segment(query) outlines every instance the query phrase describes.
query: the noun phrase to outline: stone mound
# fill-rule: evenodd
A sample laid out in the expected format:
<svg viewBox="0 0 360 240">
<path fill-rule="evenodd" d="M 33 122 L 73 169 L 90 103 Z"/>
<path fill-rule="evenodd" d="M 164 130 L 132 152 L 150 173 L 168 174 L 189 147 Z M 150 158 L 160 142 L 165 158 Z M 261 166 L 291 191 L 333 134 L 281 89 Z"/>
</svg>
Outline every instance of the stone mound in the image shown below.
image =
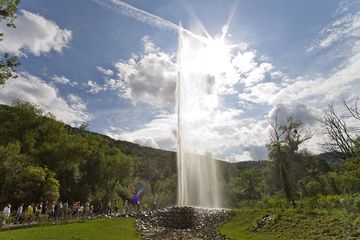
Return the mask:
<svg viewBox="0 0 360 240">
<path fill-rule="evenodd" d="M 138 216 L 136 225 L 142 236 L 142 239 L 201 239 L 222 240 L 226 238 L 218 233 L 218 229 L 221 224 L 227 220 L 230 215 L 230 210 L 226 209 L 211 209 L 192 207 L 185 206 L 181 207 L 171 207 L 154 211 L 141 213 Z"/>
</svg>

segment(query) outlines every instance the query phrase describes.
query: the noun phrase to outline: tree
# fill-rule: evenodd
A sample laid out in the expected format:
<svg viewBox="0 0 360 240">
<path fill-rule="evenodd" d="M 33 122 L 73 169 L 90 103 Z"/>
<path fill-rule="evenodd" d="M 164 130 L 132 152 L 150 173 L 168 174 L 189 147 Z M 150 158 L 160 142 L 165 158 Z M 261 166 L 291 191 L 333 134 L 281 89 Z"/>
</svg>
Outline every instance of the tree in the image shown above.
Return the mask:
<svg viewBox="0 0 360 240">
<path fill-rule="evenodd" d="M 337 155 L 341 157 L 346 158 L 354 156 L 354 153 L 352 147 L 353 143 L 353 139 L 348 130 L 347 125 L 345 121 L 345 116 L 340 116 L 336 113 L 332 104 L 331 103 L 325 111 L 322 120 L 323 128 L 329 139 L 327 144 L 332 152 L 337 153 Z"/>
<path fill-rule="evenodd" d="M 229 187 L 229 192 L 232 205 L 237 206 L 234 204 L 242 200 L 257 200 L 261 198 L 261 193 L 263 193 L 265 189 L 261 189 L 262 185 L 263 175 L 259 168 L 252 167 L 250 168 L 241 169 L 237 175 L 237 176 L 230 179 L 228 187 Z"/>
<path fill-rule="evenodd" d="M 358 105 L 360 99 L 358 98 L 357 97 L 353 105 L 354 106 L 350 106 L 344 99 L 343 103 L 345 107 L 352 116 L 353 117 L 358 120 L 360 120 L 360 111 Z"/>
<path fill-rule="evenodd" d="M 31 203 L 29 202 L 51 201 L 55 201 L 59 195 L 59 183 L 55 178 L 55 174 L 46 168 L 31 165 L 28 157 L 20 152 L 21 148 L 19 142 L 15 143 L 12 143 L 6 146 L 0 146 L 0 180 L 1 184 L 0 189 L 0 203 L 5 203 L 10 202 L 14 204 L 19 204 L 22 202 Z"/>
<path fill-rule="evenodd" d="M 14 74 L 15 68 L 19 66 L 20 62 L 18 61 L 17 57 L 13 56 L 11 56 L 7 53 L 4 53 L 2 57 L 1 59 L 0 57 L 0 85 L 4 84 L 7 79 L 18 77 L 16 76 L 18 75 Z M 3 19 L 4 20 L 8 23 L 6 23 L 7 27 L 13 28 L 17 27 L 16 26 L 14 22 L 16 18 L 16 14 L 20 0 L 1 0 L 0 3 L 0 24 Z M 4 36 L 4 32 L 0 32 L 0 41 L 2 41 Z"/>
<path fill-rule="evenodd" d="M 0 144 L 5 144 L 10 142 L 19 141 L 21 144 L 21 149 L 22 153 L 27 152 L 31 149 L 31 145 L 33 145 L 35 140 L 35 135 L 38 134 L 37 129 L 42 123 L 44 119 L 42 116 L 43 112 L 38 106 L 28 103 L 17 101 L 14 104 L 15 107 L 10 111 L 2 109 L 0 112 L 0 133 L 1 137 L 0 140 Z"/>
<path fill-rule="evenodd" d="M 294 171 L 293 176 L 295 181 L 299 187 L 299 192 L 301 197 L 310 197 L 315 196 L 319 194 L 325 194 L 336 191 L 336 186 L 331 185 L 335 183 L 330 178 L 325 180 L 324 177 L 331 169 L 329 165 L 326 161 L 322 159 L 318 156 L 312 154 L 306 150 L 302 150 L 298 152 L 297 160 L 295 165 L 296 171 Z"/>
<path fill-rule="evenodd" d="M 14 28 L 17 26 L 14 24 L 14 20 L 16 19 L 16 13 L 18 9 L 18 6 L 20 2 L 20 0 L 1 0 L 0 3 L 0 21 L 3 20 L 7 21 L 7 27 L 11 27 Z M 0 34 L 1 38 L 3 35 L 4 34 Z"/>
<path fill-rule="evenodd" d="M 56 120 L 51 114 L 47 114 L 35 105 L 22 102 L 16 102 L 14 107 L 0 105 L 0 204 L 9 200 L 16 205 L 20 200 L 28 204 L 32 201 L 49 201 L 55 199 L 58 195 L 62 199 L 71 202 L 75 201 L 101 203 L 121 198 L 126 199 L 131 198 L 135 191 L 136 183 L 140 183 L 147 188 L 143 190 L 142 200 L 143 204 L 156 202 L 156 206 L 168 206 L 174 204 L 176 200 L 176 168 L 175 153 L 148 148 L 144 148 L 132 143 L 120 141 L 116 141 L 102 135 L 89 132 L 85 129 L 74 128 Z"/>
<path fill-rule="evenodd" d="M 23 168 L 13 180 L 12 186 L 14 195 L 11 202 L 17 203 L 24 202 L 30 202 L 37 203 L 42 201 L 55 202 L 59 197 L 59 181 L 55 177 L 55 173 L 45 168 L 37 166 L 30 166 Z"/>
<path fill-rule="evenodd" d="M 292 203 L 293 207 L 295 207 L 295 193 L 294 184 L 291 179 L 291 168 L 290 164 L 296 160 L 296 153 L 299 149 L 299 145 L 308 140 L 312 137 L 311 132 L 303 129 L 301 121 L 297 121 L 290 117 L 285 124 L 280 124 L 278 119 L 279 111 L 277 111 L 274 119 L 272 120 L 269 119 L 269 123 L 271 128 L 270 137 L 270 142 L 267 146 L 269 153 L 269 159 L 272 160 L 275 166 L 277 176 L 281 184 L 281 187 L 286 199 Z"/>
<path fill-rule="evenodd" d="M 116 192 L 116 187 L 120 185 L 127 185 L 133 172 L 133 168 L 134 162 L 133 158 L 125 155 L 117 148 L 113 148 L 105 154 L 105 158 L 103 160 L 101 164 L 101 187 L 104 191 L 104 201 L 109 201 L 113 196 Z"/>
<path fill-rule="evenodd" d="M 323 128 L 328 137 L 328 141 L 326 144 L 330 149 L 333 152 L 339 157 L 346 159 L 346 158 L 350 158 L 356 155 L 355 142 L 354 136 L 351 132 L 345 120 L 349 117 L 344 115 L 340 115 L 335 112 L 333 104 L 330 104 L 325 111 L 323 116 L 322 121 Z M 345 107 L 352 116 L 356 119 L 360 120 L 360 115 L 358 111 L 357 104 L 357 100 L 354 107 L 350 107 L 344 100 Z"/>
</svg>

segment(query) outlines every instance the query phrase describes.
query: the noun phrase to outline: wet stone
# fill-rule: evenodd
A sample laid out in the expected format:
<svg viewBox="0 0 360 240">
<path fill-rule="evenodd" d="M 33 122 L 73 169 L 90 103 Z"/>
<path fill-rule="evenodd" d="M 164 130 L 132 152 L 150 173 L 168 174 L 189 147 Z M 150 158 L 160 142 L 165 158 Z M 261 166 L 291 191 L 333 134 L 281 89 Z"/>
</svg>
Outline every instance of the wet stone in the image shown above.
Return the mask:
<svg viewBox="0 0 360 240">
<path fill-rule="evenodd" d="M 230 210 L 226 209 L 211 209 L 192 207 L 184 206 L 182 207 L 171 207 L 150 212 L 146 212 L 137 214 L 136 226 L 142 237 L 142 239 L 175 239 L 173 240 L 197 239 L 222 240 L 227 238 L 219 234 L 218 230 L 221 224 L 225 222 L 230 217 Z"/>
</svg>

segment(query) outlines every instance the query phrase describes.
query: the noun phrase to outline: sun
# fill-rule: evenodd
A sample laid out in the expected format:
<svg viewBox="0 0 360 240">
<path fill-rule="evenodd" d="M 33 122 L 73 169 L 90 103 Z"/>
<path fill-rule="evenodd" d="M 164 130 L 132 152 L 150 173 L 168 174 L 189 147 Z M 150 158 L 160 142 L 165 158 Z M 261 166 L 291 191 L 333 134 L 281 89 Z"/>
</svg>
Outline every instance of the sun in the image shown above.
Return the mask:
<svg viewBox="0 0 360 240">
<path fill-rule="evenodd" d="M 208 71 L 218 73 L 220 73 L 225 70 L 229 62 L 230 58 L 230 50 L 229 46 L 227 46 L 223 39 L 219 38 L 218 39 L 214 39 L 210 38 L 205 43 L 205 47 L 200 50 L 199 54 L 203 55 L 201 57 L 208 66 L 207 72 Z"/>
<path fill-rule="evenodd" d="M 195 39 L 187 38 L 188 42 L 184 44 L 182 51 L 186 53 L 186 57 L 185 64 L 194 72 L 216 76 L 224 72 L 228 71 L 229 65 L 231 64 L 230 47 L 220 38 L 207 38 L 202 39 L 200 43 Z"/>
</svg>

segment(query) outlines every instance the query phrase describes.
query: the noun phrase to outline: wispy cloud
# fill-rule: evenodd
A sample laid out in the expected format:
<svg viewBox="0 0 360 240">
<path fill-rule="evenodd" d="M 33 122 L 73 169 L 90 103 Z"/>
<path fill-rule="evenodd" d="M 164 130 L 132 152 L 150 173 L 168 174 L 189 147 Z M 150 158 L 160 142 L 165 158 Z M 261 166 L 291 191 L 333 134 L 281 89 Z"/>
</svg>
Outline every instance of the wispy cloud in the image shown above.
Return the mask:
<svg viewBox="0 0 360 240">
<path fill-rule="evenodd" d="M 56 75 L 56 74 L 51 77 L 51 78 L 55 83 L 64 85 L 68 85 L 72 86 L 77 85 L 77 82 L 73 82 L 69 79 L 66 77 L 62 75 Z"/>
<path fill-rule="evenodd" d="M 106 91 L 107 90 L 105 86 L 99 85 L 97 82 L 89 80 L 87 83 L 88 90 L 86 91 L 94 94 L 104 91 Z"/>
<path fill-rule="evenodd" d="M 355 11 L 348 9 L 348 5 L 340 4 L 339 10 L 334 16 L 339 16 L 330 24 L 321 31 L 322 38 L 315 41 L 311 46 L 306 49 L 307 53 L 319 49 L 324 49 L 329 47 L 333 45 L 338 42 L 344 43 L 344 40 L 350 40 L 351 43 L 358 40 L 360 36 L 360 11 Z M 357 3 L 360 4 L 360 2 Z"/>
<path fill-rule="evenodd" d="M 155 27 L 176 31 L 180 30 L 178 25 L 171 22 L 160 17 L 145 11 L 137 8 L 131 5 L 119 0 L 92 0 L 102 6 L 106 7 L 115 11 L 123 15 L 131 17 L 137 20 L 151 25 Z"/>
<path fill-rule="evenodd" d="M 181 31 L 195 38 L 200 40 L 204 40 L 205 38 L 194 33 L 172 22 L 161 17 L 145 11 L 141 9 L 135 7 L 131 5 L 120 0 L 91 0 L 102 6 L 110 9 L 117 12 L 123 15 L 128 16 L 137 20 L 158 28 L 163 29 L 169 30 L 177 32 Z"/>
<path fill-rule="evenodd" d="M 115 73 L 110 69 L 106 69 L 100 66 L 95 67 L 97 68 L 97 70 L 106 76 L 111 76 Z"/>
</svg>

